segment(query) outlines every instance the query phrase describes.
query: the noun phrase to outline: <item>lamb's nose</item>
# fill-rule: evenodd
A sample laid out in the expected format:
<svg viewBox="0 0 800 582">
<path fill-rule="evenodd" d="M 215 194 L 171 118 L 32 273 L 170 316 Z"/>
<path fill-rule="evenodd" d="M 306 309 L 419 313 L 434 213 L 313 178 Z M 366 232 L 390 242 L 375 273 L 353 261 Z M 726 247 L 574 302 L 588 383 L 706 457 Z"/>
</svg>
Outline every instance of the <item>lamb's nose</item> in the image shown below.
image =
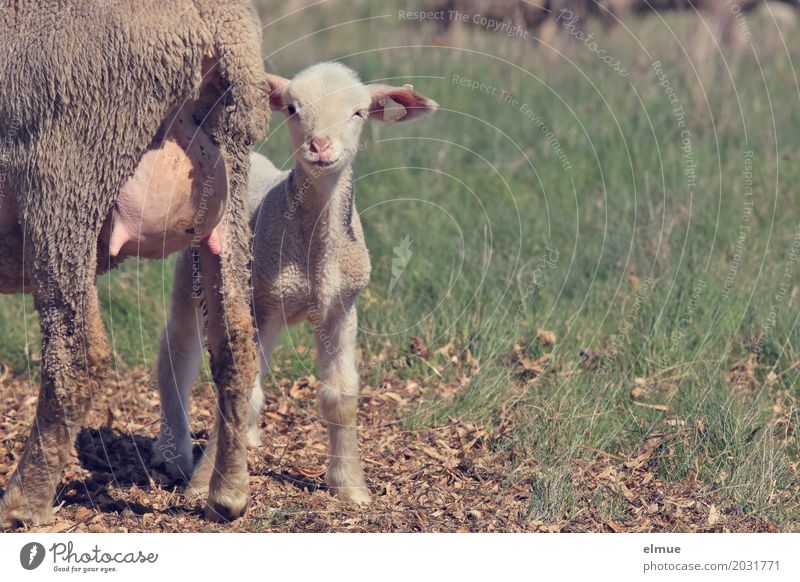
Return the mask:
<svg viewBox="0 0 800 582">
<path fill-rule="evenodd" d="M 321 154 L 330 148 L 331 144 L 331 140 L 326 137 L 318 137 L 312 139 L 310 143 L 310 148 L 313 153 Z"/>
</svg>

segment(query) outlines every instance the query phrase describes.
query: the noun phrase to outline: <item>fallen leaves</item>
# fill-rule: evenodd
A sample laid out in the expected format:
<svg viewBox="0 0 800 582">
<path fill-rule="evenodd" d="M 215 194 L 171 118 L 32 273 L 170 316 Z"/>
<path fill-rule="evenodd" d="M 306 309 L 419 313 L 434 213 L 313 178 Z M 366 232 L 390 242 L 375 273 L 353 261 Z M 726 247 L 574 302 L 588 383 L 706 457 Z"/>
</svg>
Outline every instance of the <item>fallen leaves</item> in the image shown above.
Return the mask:
<svg viewBox="0 0 800 582">
<path fill-rule="evenodd" d="M 535 378 L 543 374 L 548 368 L 548 363 L 551 357 L 549 353 L 534 359 L 528 357 L 524 349 L 518 344 L 514 344 L 514 350 L 517 364 L 521 369 L 520 375 L 530 378 Z"/>
<path fill-rule="evenodd" d="M 53 520 L 40 531 L 155 531 L 505 531 L 770 531 L 773 524 L 744 516 L 692 475 L 681 482 L 666 482 L 659 472 L 659 461 L 668 457 L 671 435 L 653 431 L 631 450 L 609 452 L 588 448 L 565 468 L 574 500 L 571 514 L 544 521 L 530 510 L 544 469 L 514 437 L 527 417 L 515 414 L 524 404 L 502 408 L 494 422 L 483 424 L 459 418 L 443 418 L 433 427 L 409 428 L 408 420 L 432 398 L 450 398 L 464 391 L 479 364 L 471 354 L 451 342 L 430 354 L 429 363 L 458 362 L 456 377 L 446 382 L 432 376 L 409 381 L 388 373 L 385 380 L 364 386 L 358 421 L 366 475 L 375 500 L 372 506 L 355 512 L 332 497 L 323 483 L 328 464 L 327 434 L 318 412 L 319 380 L 311 375 L 295 379 L 279 378 L 277 386 L 267 386 L 262 430 L 264 448 L 248 450 L 252 501 L 249 516 L 230 525 L 211 524 L 202 519 L 202 500 L 188 500 L 168 483 L 154 482 L 149 466 L 153 439 L 158 431 L 159 399 L 146 370 L 127 370 L 118 382 L 93 395 L 93 410 L 76 443 L 77 453 L 61 478 L 58 502 L 63 504 Z M 23 446 L 35 406 L 27 379 L 7 378 L 0 394 L 4 411 L 0 447 L 0 488 L 5 487 Z M 191 412 L 198 456 L 212 426 L 216 404 L 211 386 L 203 383 L 194 388 Z M 552 356 L 514 346 L 513 363 L 524 385 L 555 372 Z M 771 429 L 790 433 L 798 419 L 787 395 L 775 391 Z M 660 406 L 647 400 L 661 395 L 655 381 L 635 378 L 633 387 L 645 392 L 632 396 L 637 405 Z M 681 419 L 664 419 L 680 431 L 707 431 L 701 419 L 691 420 L 686 428 Z M 555 337 L 538 338 L 541 346 Z M 606 501 L 614 512 L 600 510 Z"/>
<path fill-rule="evenodd" d="M 537 337 L 543 346 L 548 347 L 555 345 L 557 341 L 556 335 L 554 332 L 540 329 L 537 333 Z"/>
<path fill-rule="evenodd" d="M 318 388 L 320 387 L 319 381 L 313 376 L 302 377 L 295 381 L 288 390 L 288 394 L 290 398 L 298 400 L 307 399 L 314 397 Z"/>
<path fill-rule="evenodd" d="M 732 509 L 723 512 L 723 503 L 716 493 L 711 493 L 692 475 L 679 482 L 667 482 L 658 476 L 655 463 L 667 445 L 666 434 L 656 433 L 645 438 L 636 450 L 622 461 L 607 455 L 593 462 L 578 461 L 574 478 L 575 490 L 581 498 L 578 502 L 579 511 L 573 519 L 562 525 L 561 531 L 665 532 L 678 531 L 698 532 L 717 531 L 744 531 L 751 532 L 774 531 L 774 526 L 769 522 L 745 516 Z M 598 514 L 592 507 L 598 503 L 624 503 L 622 510 L 616 510 L 623 515 L 613 520 Z"/>
<path fill-rule="evenodd" d="M 327 470 L 326 468 L 318 469 L 315 470 L 311 469 L 298 468 L 296 469 L 299 474 L 305 477 L 312 479 L 316 479 L 321 477 L 326 474 Z"/>
<path fill-rule="evenodd" d="M 707 525 L 712 526 L 716 525 L 721 519 L 721 515 L 716 505 L 712 503 L 709 510 L 709 514 L 707 520 Z"/>
<path fill-rule="evenodd" d="M 649 393 L 645 379 L 640 377 L 636 377 L 634 381 L 634 386 L 631 392 L 631 397 L 635 399 L 642 399 L 646 397 Z"/>
<path fill-rule="evenodd" d="M 631 469 L 636 469 L 640 467 L 652 457 L 657 448 L 663 444 L 664 440 L 664 434 L 654 434 L 647 438 L 641 446 L 637 454 L 634 458 L 625 461 L 625 466 Z"/>
</svg>

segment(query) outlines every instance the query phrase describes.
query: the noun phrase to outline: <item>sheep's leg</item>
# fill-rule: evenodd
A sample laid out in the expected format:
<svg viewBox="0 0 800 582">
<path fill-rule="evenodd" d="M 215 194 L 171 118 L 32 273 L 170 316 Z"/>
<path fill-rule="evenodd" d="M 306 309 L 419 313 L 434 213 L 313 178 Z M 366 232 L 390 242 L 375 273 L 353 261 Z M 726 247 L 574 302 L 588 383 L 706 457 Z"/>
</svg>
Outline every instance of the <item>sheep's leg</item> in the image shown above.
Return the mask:
<svg viewBox="0 0 800 582">
<path fill-rule="evenodd" d="M 261 437 L 259 423 L 261 415 L 261 410 L 265 401 L 262 384 L 262 372 L 257 373 L 253 385 L 249 405 L 247 440 L 248 445 L 252 447 L 261 447 L 263 444 Z"/>
<path fill-rule="evenodd" d="M 259 326 L 257 351 L 260 365 L 254 382 L 250 400 L 248 430 L 248 445 L 259 448 L 262 444 L 259 423 L 264 402 L 264 395 L 262 383 L 262 379 L 269 371 L 269 361 L 280 336 L 282 326 L 271 322 L 261 323 L 258 318 L 255 323 Z"/>
<path fill-rule="evenodd" d="M 199 305 L 201 290 L 199 275 L 199 256 L 196 248 L 185 251 L 178 256 L 174 273 L 170 316 L 161 336 L 157 366 L 157 379 L 161 405 L 160 434 L 154 446 L 153 463 L 174 480 L 188 481 L 192 475 L 193 465 L 192 443 L 189 420 L 189 407 L 191 387 L 197 375 L 202 355 L 202 338 L 204 334 L 204 320 Z"/>
<path fill-rule="evenodd" d="M 255 372 L 254 335 L 249 300 L 249 271 L 246 260 L 248 254 L 246 244 L 239 246 L 233 236 L 246 237 L 246 232 L 236 232 L 229 221 L 221 229 L 224 242 L 221 255 L 215 255 L 205 246 L 201 247 L 200 254 L 203 292 L 208 312 L 208 324 L 207 333 L 211 370 L 218 392 L 218 409 L 214 432 L 202 459 L 191 479 L 190 492 L 201 493 L 208 487 L 209 494 L 206 515 L 209 519 L 227 521 L 243 516 L 249 502 L 250 494 L 246 454 L 249 412 Z M 209 459 L 214 459 L 213 471 Z"/>
<path fill-rule="evenodd" d="M 262 443 L 259 424 L 262 408 L 265 400 L 262 384 L 262 377 L 269 371 L 268 366 L 269 359 L 280 336 L 281 326 L 267 326 L 263 331 L 259 332 L 259 343 L 257 347 L 259 352 L 260 368 L 254 380 L 250 395 L 248 411 L 247 445 L 253 447 L 261 447 Z M 207 491 L 213 468 L 213 460 L 216 456 L 218 432 L 216 426 L 209 439 L 208 446 L 193 475 L 189 495 L 198 495 Z"/>
<path fill-rule="evenodd" d="M 30 240 L 34 255 L 34 302 L 39 313 L 42 332 L 41 385 L 34 424 L 27 441 L 19 464 L 0 503 L 0 529 L 47 521 L 51 515 L 53 498 L 62 470 L 69 458 L 74 440 L 88 410 L 91 394 L 98 389 L 108 368 L 110 353 L 102 322 L 94 279 L 96 237 L 88 233 L 81 237 L 69 237 L 69 229 L 59 226 Z"/>
<path fill-rule="evenodd" d="M 220 243 L 218 256 L 205 244 L 201 249 L 201 270 L 203 274 L 203 290 L 209 317 L 207 334 L 211 359 L 211 372 L 217 387 L 219 404 L 216 428 L 217 433 L 214 469 L 208 481 L 209 491 L 206 515 L 209 519 L 228 520 L 240 517 L 245 512 L 250 498 L 249 477 L 247 470 L 246 447 L 249 402 L 256 372 L 254 330 L 250 308 L 250 236 L 247 191 L 250 151 L 253 141 L 266 134 L 269 112 L 264 92 L 265 79 L 260 57 L 259 31 L 250 9 L 232 10 L 229 2 L 196 2 L 195 6 L 214 39 L 212 53 L 217 58 L 212 67 L 218 75 L 218 82 L 209 84 L 210 90 L 201 93 L 197 103 L 200 110 L 208 113 L 204 126 L 220 145 L 229 171 L 229 184 L 218 186 L 227 188 L 228 196 L 225 213 L 217 231 Z M 203 471 L 196 470 L 191 485 L 205 483 Z"/>
<path fill-rule="evenodd" d="M 358 445 L 357 426 L 357 408 L 360 388 L 355 358 L 357 327 L 356 307 L 352 306 L 345 310 L 338 310 L 326 317 L 320 326 L 314 320 L 317 343 L 317 359 L 322 382 L 320 393 L 321 415 L 328 428 L 330 457 L 326 480 L 333 493 L 344 501 L 357 505 L 370 503 L 370 495 L 365 482 Z"/>
</svg>

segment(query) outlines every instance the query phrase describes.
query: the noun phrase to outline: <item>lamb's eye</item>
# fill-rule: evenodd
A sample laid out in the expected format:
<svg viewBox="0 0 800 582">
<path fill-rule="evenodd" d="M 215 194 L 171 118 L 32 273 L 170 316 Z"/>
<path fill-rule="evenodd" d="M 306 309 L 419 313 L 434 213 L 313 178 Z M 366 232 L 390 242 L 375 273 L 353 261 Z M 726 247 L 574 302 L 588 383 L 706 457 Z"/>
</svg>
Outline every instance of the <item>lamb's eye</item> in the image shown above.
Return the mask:
<svg viewBox="0 0 800 582">
<path fill-rule="evenodd" d="M 358 110 L 354 112 L 353 117 L 358 117 L 365 120 L 368 118 L 368 111 L 365 109 L 361 109 L 363 110 Z"/>
<path fill-rule="evenodd" d="M 293 115 L 296 113 L 296 109 L 294 105 L 288 105 L 287 108 L 287 112 L 289 115 Z"/>
</svg>

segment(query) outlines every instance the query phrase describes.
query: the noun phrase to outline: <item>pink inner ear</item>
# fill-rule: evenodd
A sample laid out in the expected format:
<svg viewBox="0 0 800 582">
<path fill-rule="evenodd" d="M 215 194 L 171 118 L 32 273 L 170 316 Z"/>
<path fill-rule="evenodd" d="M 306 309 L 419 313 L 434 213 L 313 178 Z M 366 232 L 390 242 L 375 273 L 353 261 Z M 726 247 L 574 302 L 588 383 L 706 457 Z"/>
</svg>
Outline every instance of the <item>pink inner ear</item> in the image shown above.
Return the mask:
<svg viewBox="0 0 800 582">
<path fill-rule="evenodd" d="M 282 90 L 270 91 L 269 98 L 270 109 L 277 111 L 283 109 L 283 99 Z"/>
<path fill-rule="evenodd" d="M 277 111 L 283 109 L 284 105 L 284 91 L 289 82 L 289 80 L 277 75 L 267 74 L 267 86 L 269 93 L 269 98 L 270 108 Z"/>
<path fill-rule="evenodd" d="M 434 111 L 438 108 L 438 104 L 434 101 L 415 91 L 410 86 L 402 87 L 392 87 L 387 86 L 378 88 L 377 86 L 373 92 L 373 105 L 370 112 L 372 116 L 379 120 L 384 120 L 384 107 L 387 103 L 389 98 L 404 107 L 407 111 L 406 115 L 395 121 L 408 121 Z"/>
</svg>

